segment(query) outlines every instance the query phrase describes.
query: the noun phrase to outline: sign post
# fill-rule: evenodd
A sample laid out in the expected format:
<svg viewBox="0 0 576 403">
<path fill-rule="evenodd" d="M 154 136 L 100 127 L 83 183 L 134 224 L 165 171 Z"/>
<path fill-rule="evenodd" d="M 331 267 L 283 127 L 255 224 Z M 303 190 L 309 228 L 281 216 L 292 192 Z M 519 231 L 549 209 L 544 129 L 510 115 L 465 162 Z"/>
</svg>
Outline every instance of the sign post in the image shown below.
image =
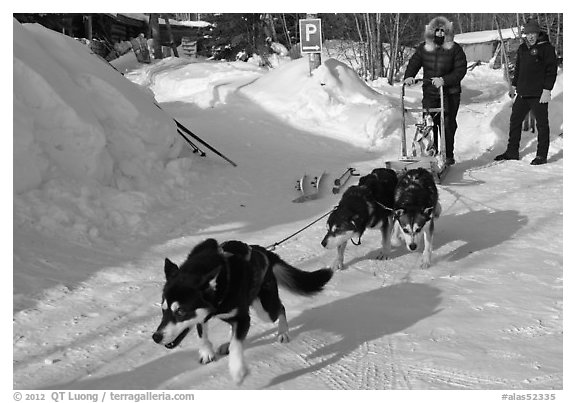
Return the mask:
<svg viewBox="0 0 576 403">
<path fill-rule="evenodd" d="M 322 43 L 321 20 L 317 18 L 307 18 L 299 20 L 300 39 L 301 53 L 303 54 L 308 53 L 310 62 L 309 64 L 310 68 L 310 76 L 313 70 L 320 66 L 321 60 Z"/>
</svg>

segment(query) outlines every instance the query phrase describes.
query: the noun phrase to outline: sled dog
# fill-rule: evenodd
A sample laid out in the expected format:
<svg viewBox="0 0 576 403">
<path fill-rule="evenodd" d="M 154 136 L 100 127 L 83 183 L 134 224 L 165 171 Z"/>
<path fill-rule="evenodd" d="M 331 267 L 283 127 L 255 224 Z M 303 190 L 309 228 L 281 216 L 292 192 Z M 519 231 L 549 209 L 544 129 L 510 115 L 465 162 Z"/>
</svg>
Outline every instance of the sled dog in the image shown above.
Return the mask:
<svg viewBox="0 0 576 403">
<path fill-rule="evenodd" d="M 322 246 L 328 249 L 337 248 L 337 255 L 332 265 L 333 270 L 343 270 L 344 253 L 349 239 L 354 243 L 353 238 L 359 238 L 356 244 L 360 244 L 360 240 L 366 229 L 380 229 L 382 237 L 382 247 L 378 259 L 384 259 L 390 251 L 390 237 L 393 221 L 393 213 L 394 191 L 397 181 L 397 176 L 394 170 L 384 168 L 377 168 L 367 175 L 360 178 L 358 185 L 349 187 L 344 193 L 339 203 L 329 216 L 327 222 L 327 233 L 321 242 Z"/>
<path fill-rule="evenodd" d="M 434 219 L 439 217 L 441 213 L 441 206 L 438 199 L 438 192 L 432 174 L 423 168 L 409 170 L 400 177 L 394 195 L 394 226 L 391 243 L 398 247 L 403 239 L 409 251 L 415 251 L 420 245 L 424 245 L 421 264 L 421 268 L 428 268 L 431 262 L 433 234 L 434 230 Z"/>
<path fill-rule="evenodd" d="M 215 239 L 207 239 L 192 249 L 187 258 L 179 267 L 169 259 L 165 260 L 164 270 L 166 279 L 162 294 L 162 320 L 152 337 L 155 342 L 171 349 L 179 345 L 194 326 L 200 338 L 199 359 L 201 363 L 205 364 L 215 360 L 216 356 L 213 346 L 208 337 L 208 321 L 214 317 L 229 323 L 233 331 L 230 341 L 219 347 L 218 354 L 229 354 L 229 371 L 234 381 L 239 385 L 248 372 L 243 353 L 243 344 L 250 326 L 250 305 L 265 319 L 274 322 L 278 321 L 278 341 L 282 343 L 289 341 L 287 320 L 284 306 L 279 298 L 278 285 L 293 293 L 308 296 L 319 292 L 332 276 L 333 272 L 329 269 L 322 269 L 311 272 L 302 271 L 288 264 L 277 255 L 260 246 L 246 244 L 239 241 L 229 241 L 219 245 Z"/>
</svg>

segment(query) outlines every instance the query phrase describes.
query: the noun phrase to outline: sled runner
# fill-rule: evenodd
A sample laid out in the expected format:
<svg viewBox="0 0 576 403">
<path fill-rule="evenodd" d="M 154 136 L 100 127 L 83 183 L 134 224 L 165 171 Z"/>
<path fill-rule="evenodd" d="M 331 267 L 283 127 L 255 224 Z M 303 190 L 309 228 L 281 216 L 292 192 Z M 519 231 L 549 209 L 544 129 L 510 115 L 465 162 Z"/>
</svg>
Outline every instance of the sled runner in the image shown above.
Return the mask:
<svg viewBox="0 0 576 403">
<path fill-rule="evenodd" d="M 402 126 L 400 156 L 399 160 L 395 161 L 386 161 L 385 166 L 396 171 L 398 173 L 402 173 L 408 170 L 421 167 L 431 172 L 436 182 L 440 183 L 445 176 L 448 170 L 446 163 L 445 128 L 445 117 L 444 94 L 443 87 L 440 87 L 440 108 L 406 108 L 405 103 L 405 86 L 403 83 L 401 92 Z M 411 114 L 419 114 L 422 118 L 420 122 L 416 124 L 415 133 L 410 144 L 411 151 L 408 155 L 407 130 L 407 117 Z M 433 125 L 431 122 L 436 114 L 440 114 L 440 123 L 438 137 L 438 144 L 434 144 Z M 416 79 L 416 83 L 424 81 L 421 79 Z"/>
</svg>

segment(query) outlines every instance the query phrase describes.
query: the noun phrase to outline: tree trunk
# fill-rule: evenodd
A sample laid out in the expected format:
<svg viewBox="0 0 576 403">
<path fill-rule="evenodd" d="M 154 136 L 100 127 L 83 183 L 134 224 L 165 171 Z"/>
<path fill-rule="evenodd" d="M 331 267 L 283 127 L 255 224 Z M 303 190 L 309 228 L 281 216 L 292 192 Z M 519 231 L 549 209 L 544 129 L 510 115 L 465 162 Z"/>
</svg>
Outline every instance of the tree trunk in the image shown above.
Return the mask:
<svg viewBox="0 0 576 403">
<path fill-rule="evenodd" d="M 169 38 L 170 44 L 171 49 L 172 47 L 173 54 L 175 57 L 179 57 L 177 49 L 177 45 L 175 43 L 174 38 L 169 20 L 168 15 L 164 14 L 164 18 Z"/>
<path fill-rule="evenodd" d="M 382 20 L 381 22 L 382 14 L 377 12 L 376 17 L 376 49 L 377 65 L 376 77 L 385 77 L 384 70 L 384 63 L 382 37 L 381 28 Z"/>
<path fill-rule="evenodd" d="M 150 14 L 150 28 L 152 32 L 153 43 L 154 53 L 154 58 L 159 60 L 163 58 L 160 31 L 159 23 L 158 18 L 158 14 Z"/>
<path fill-rule="evenodd" d="M 460 32 L 461 35 L 463 33 L 463 29 L 461 20 L 460 13 L 458 13 L 457 16 L 457 20 Z"/>
<path fill-rule="evenodd" d="M 398 50 L 399 46 L 399 21 L 400 15 L 398 12 L 395 17 L 394 28 L 394 38 L 390 45 L 390 70 L 389 72 L 388 83 L 393 86 L 395 71 L 396 71 Z"/>
<path fill-rule="evenodd" d="M 557 31 L 556 42 L 556 46 L 555 46 L 557 53 L 558 51 L 558 50 L 560 42 L 560 36 L 561 30 L 560 25 L 561 27 L 561 22 L 562 14 L 560 13 L 558 13 L 558 18 Z"/>
<path fill-rule="evenodd" d="M 273 14 L 267 13 L 264 15 L 265 30 L 267 37 L 272 38 L 270 39 L 274 42 L 278 42 L 278 39 L 277 34 L 275 30 L 274 21 L 272 15 Z"/>
<path fill-rule="evenodd" d="M 499 34 L 501 45 L 501 50 L 503 58 L 502 67 L 503 65 L 505 81 L 509 84 L 507 85 L 511 85 L 511 82 L 509 70 L 509 61 L 506 47 L 503 38 L 498 20 L 496 16 L 494 16 L 494 20 Z"/>
<path fill-rule="evenodd" d="M 289 45 L 289 49 L 293 48 L 292 47 L 291 39 L 289 33 L 287 26 L 286 19 L 285 20 L 285 15 L 283 12 L 282 17 L 283 24 L 284 32 L 287 42 Z"/>
<path fill-rule="evenodd" d="M 372 33 L 372 29 L 370 19 L 370 14 L 366 13 L 364 16 L 365 20 L 365 24 L 367 41 L 367 53 L 368 68 L 370 75 L 370 79 L 373 80 L 375 71 L 374 70 L 374 51 L 373 44 L 374 46 L 374 41 Z"/>
<path fill-rule="evenodd" d="M 366 55 L 366 51 L 365 44 L 362 32 L 360 25 L 360 22 L 357 14 L 354 14 L 356 25 L 358 31 L 358 35 L 360 40 L 360 54 L 361 66 L 362 76 L 364 80 L 367 80 L 367 72 Z"/>
<path fill-rule="evenodd" d="M 93 25 L 92 16 L 86 16 L 85 18 L 84 16 L 85 30 L 85 37 L 90 41 L 92 41 L 93 37 Z"/>
</svg>

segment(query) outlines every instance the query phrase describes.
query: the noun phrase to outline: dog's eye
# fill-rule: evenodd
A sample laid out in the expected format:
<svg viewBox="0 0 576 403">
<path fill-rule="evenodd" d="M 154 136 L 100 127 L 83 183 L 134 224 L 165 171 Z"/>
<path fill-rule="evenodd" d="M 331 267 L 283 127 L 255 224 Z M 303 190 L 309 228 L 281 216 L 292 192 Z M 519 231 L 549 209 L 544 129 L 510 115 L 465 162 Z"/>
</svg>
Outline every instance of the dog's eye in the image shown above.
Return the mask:
<svg viewBox="0 0 576 403">
<path fill-rule="evenodd" d="M 410 232 L 408 229 L 404 228 L 403 227 L 403 232 L 407 234 L 411 233 Z"/>
<path fill-rule="evenodd" d="M 182 318 L 186 316 L 186 313 L 184 309 L 180 308 L 178 308 L 174 313 L 174 315 L 178 318 Z"/>
</svg>

